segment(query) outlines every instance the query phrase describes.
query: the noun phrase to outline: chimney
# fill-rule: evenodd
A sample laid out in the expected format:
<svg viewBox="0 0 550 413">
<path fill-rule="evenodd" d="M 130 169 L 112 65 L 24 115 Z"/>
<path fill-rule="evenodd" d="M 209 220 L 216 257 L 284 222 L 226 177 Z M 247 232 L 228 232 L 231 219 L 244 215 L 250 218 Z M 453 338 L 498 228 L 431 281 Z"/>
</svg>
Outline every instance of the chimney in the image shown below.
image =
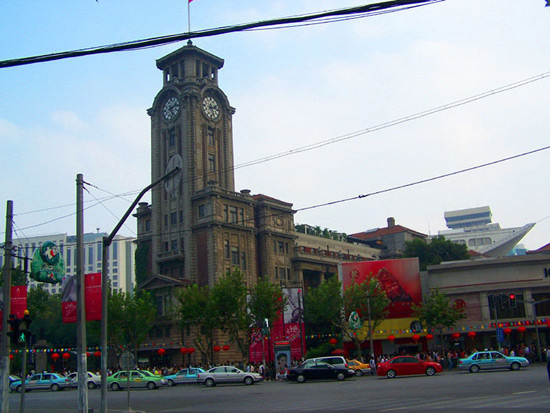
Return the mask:
<svg viewBox="0 0 550 413">
<path fill-rule="evenodd" d="M 387 226 L 388 228 L 392 228 L 395 227 L 395 219 L 396 218 L 391 217 L 387 218 Z"/>
</svg>

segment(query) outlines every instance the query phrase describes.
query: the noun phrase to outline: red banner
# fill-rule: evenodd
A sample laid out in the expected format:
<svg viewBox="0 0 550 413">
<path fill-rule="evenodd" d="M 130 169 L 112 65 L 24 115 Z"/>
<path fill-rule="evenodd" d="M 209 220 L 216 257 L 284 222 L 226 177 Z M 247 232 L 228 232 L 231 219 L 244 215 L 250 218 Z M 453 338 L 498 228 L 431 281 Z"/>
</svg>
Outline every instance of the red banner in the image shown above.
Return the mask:
<svg viewBox="0 0 550 413">
<path fill-rule="evenodd" d="M 22 319 L 24 316 L 24 311 L 27 310 L 27 286 L 11 286 L 11 297 L 10 310 L 9 314 L 14 314 L 17 318 Z M 3 316 L 3 297 L 2 288 L 0 288 L 0 321 Z M 1 322 L 0 324 L 0 332 L 2 329 Z"/>
<path fill-rule="evenodd" d="M 101 279 L 101 273 L 93 273 L 85 275 L 85 296 L 86 318 L 87 321 L 97 321 L 101 320 L 101 306 L 102 302 Z"/>
</svg>

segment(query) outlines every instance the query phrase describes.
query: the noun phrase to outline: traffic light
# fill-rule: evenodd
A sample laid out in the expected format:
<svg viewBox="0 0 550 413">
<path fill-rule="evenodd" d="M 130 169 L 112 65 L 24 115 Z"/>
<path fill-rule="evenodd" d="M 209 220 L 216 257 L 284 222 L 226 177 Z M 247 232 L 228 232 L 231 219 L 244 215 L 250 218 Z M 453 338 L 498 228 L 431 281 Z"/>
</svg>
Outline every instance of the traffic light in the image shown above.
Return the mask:
<svg viewBox="0 0 550 413">
<path fill-rule="evenodd" d="M 9 331 L 7 333 L 10 338 L 10 341 L 13 346 L 17 345 L 20 334 L 19 325 L 20 327 L 20 321 L 15 315 L 11 314 L 9 316 L 8 323 L 10 327 Z"/>
<path fill-rule="evenodd" d="M 32 322 L 29 311 L 25 309 L 23 319 L 19 320 L 20 321 L 19 325 L 19 329 L 18 344 L 22 345 L 26 345 L 29 341 L 31 334 L 30 329 L 30 325 Z"/>
<path fill-rule="evenodd" d="M 516 298 L 515 294 L 511 293 L 509 295 L 509 303 L 511 308 L 515 308 L 517 307 Z"/>
</svg>

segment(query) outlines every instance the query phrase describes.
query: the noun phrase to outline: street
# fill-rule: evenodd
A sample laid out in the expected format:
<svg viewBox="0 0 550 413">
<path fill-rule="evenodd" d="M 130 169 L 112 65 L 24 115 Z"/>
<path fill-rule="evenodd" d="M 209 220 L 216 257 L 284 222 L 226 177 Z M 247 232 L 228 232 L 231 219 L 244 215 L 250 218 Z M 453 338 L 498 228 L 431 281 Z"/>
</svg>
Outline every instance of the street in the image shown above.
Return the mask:
<svg viewBox="0 0 550 413">
<path fill-rule="evenodd" d="M 494 411 L 509 409 L 520 409 L 530 411 L 550 411 L 550 387 L 545 366 L 537 365 L 515 372 L 506 370 L 475 373 L 447 371 L 433 377 L 423 376 L 398 377 L 391 379 L 368 376 L 353 378 L 343 382 L 334 381 L 308 382 L 301 384 L 286 382 L 267 382 L 251 386 L 237 385 L 222 385 L 212 388 L 195 385 L 182 385 L 154 390 L 132 390 L 130 400 L 130 408 L 135 411 L 150 412 L 167 412 L 203 411 L 207 412 L 310 411 L 370 411 L 387 412 L 399 410 L 412 411 L 438 410 L 457 411 L 479 409 Z M 25 411 L 30 413 L 49 412 L 77 412 L 77 390 L 67 390 L 62 392 L 34 391 L 26 394 Z M 127 395 L 125 391 L 117 392 L 108 391 L 109 412 L 127 412 Z M 89 407 L 98 413 L 100 405 L 100 390 L 89 390 Z M 10 393 L 10 412 L 18 412 L 20 394 Z"/>
</svg>

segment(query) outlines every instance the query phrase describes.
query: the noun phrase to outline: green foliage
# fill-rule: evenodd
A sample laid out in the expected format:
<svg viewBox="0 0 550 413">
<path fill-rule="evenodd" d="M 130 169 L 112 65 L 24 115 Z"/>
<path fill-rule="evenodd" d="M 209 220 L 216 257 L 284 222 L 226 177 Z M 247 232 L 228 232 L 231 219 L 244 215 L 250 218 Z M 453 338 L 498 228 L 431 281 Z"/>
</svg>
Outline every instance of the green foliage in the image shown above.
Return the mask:
<svg viewBox="0 0 550 413">
<path fill-rule="evenodd" d="M 149 258 L 149 244 L 145 243 L 140 243 L 137 247 L 135 253 L 135 266 L 136 284 L 138 288 L 148 279 L 151 275 L 148 268 Z"/>
<path fill-rule="evenodd" d="M 334 350 L 334 347 L 328 343 L 324 343 L 317 347 L 311 348 L 310 347 L 307 351 L 306 358 L 314 358 L 319 357 L 330 356 L 332 351 Z"/>
<path fill-rule="evenodd" d="M 419 320 L 423 321 L 427 327 L 435 329 L 439 331 L 441 338 L 441 343 L 443 343 L 443 329 L 454 327 L 459 320 L 465 318 L 464 309 L 462 308 L 455 308 L 450 302 L 446 295 L 436 289 L 431 291 L 429 298 L 419 306 L 412 304 L 413 315 L 419 318 Z"/>
<path fill-rule="evenodd" d="M 14 286 L 21 286 L 28 285 L 28 280 L 27 275 L 22 269 L 19 265 L 18 267 L 14 268 L 12 268 L 11 273 L 11 285 Z M 0 272 L 0 286 L 3 286 L 4 280 L 4 273 L 2 269 Z"/>
<path fill-rule="evenodd" d="M 201 354 L 209 363 L 211 362 L 212 340 L 212 331 L 219 326 L 219 321 L 218 312 L 215 304 L 211 298 L 209 289 L 206 287 L 201 287 L 195 284 L 181 290 L 177 298 L 179 305 L 179 314 L 183 329 L 195 328 L 195 346 Z"/>
<path fill-rule="evenodd" d="M 231 341 L 236 343 L 242 354 L 244 360 L 247 358 L 250 344 L 248 329 L 252 322 L 252 318 L 247 307 L 247 287 L 245 283 L 243 274 L 237 267 L 233 272 L 227 273 L 212 287 L 210 292 L 213 303 L 216 307 L 219 319 L 219 326 L 222 331 L 228 333 Z"/>
<path fill-rule="evenodd" d="M 120 346 L 127 348 L 136 348 L 147 338 L 151 324 L 155 317 L 155 307 L 153 303 L 149 292 L 142 290 L 136 290 L 133 295 L 127 293 L 115 291 L 110 291 L 108 306 L 108 344 L 113 347 Z"/>
<path fill-rule="evenodd" d="M 310 288 L 304 296 L 304 320 L 308 328 L 311 332 L 320 334 L 337 332 L 342 324 L 342 319 L 343 299 L 341 293 L 341 284 L 336 278 L 332 278 L 315 288 Z"/>
<path fill-rule="evenodd" d="M 286 298 L 283 294 L 282 287 L 278 284 L 272 284 L 265 278 L 260 280 L 251 291 L 248 307 L 254 324 L 260 326 L 266 318 L 269 320 L 269 325 L 272 325 L 274 321 L 278 318 L 279 314 L 283 312 L 286 306 Z"/>
<path fill-rule="evenodd" d="M 449 240 L 446 240 L 443 236 L 439 236 L 432 239 L 429 243 L 422 239 L 417 238 L 412 241 L 406 242 L 403 253 L 403 257 L 419 257 L 420 270 L 425 271 L 429 265 L 437 265 L 445 261 L 449 261 L 466 260 L 470 258 L 466 245 L 455 243 Z"/>
</svg>

